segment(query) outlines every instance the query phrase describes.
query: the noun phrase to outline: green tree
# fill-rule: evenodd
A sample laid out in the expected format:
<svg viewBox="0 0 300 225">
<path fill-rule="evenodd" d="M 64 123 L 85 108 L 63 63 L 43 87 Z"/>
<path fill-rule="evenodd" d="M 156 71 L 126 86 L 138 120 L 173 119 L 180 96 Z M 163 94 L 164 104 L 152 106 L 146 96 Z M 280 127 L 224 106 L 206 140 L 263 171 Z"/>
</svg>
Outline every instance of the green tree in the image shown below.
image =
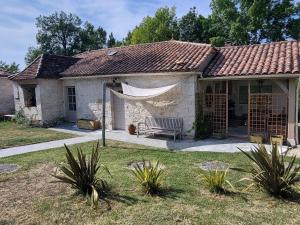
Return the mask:
<svg viewBox="0 0 300 225">
<path fill-rule="evenodd" d="M 194 42 L 198 42 L 207 43 L 209 40 L 209 32 L 208 34 L 209 28 L 209 24 L 207 19 L 196 12 L 196 7 L 194 7 L 189 10 L 189 12 L 180 19 L 178 25 L 179 26 L 180 40 L 185 41 Z"/>
<path fill-rule="evenodd" d="M 91 23 L 87 22 L 83 25 L 85 26 L 81 29 L 80 30 L 80 36 L 79 34 L 80 41 L 80 45 L 79 50 L 80 52 L 92 50 L 99 49 L 103 48 L 106 43 L 106 38 L 107 34 L 105 30 L 101 27 L 95 28 Z"/>
<path fill-rule="evenodd" d="M 226 41 L 231 42 L 236 45 L 243 44 L 248 44 L 249 39 L 247 30 L 246 29 L 245 21 L 246 21 L 240 13 L 237 4 L 238 0 L 212 0 L 211 5 L 212 13 L 209 17 L 209 21 L 211 25 L 209 33 L 210 33 L 210 42 L 217 46 L 221 46 L 225 44 Z"/>
<path fill-rule="evenodd" d="M 82 26 L 81 19 L 77 16 L 73 14 L 67 14 L 61 11 L 62 12 L 56 12 L 48 16 L 39 16 L 36 20 L 36 25 L 38 29 L 36 37 L 37 43 L 37 47 L 30 47 L 25 57 L 25 61 L 27 65 L 31 63 L 38 56 L 43 53 L 55 54 L 60 55 L 74 55 L 81 52 L 97 49 L 103 48 L 106 43 L 106 31 L 101 27 L 95 28 L 91 23 L 87 22 Z"/>
<path fill-rule="evenodd" d="M 177 21 L 175 9 L 174 7 L 171 8 L 165 7 L 163 8 L 159 8 L 156 12 L 154 17 L 147 16 L 143 20 L 140 25 L 134 28 L 131 34 L 130 43 L 132 44 L 145 43 L 161 41 L 169 40 L 173 38 L 178 40 L 179 35 L 179 31 Z"/>
<path fill-rule="evenodd" d="M 107 43 L 107 46 L 108 48 L 113 47 L 116 45 L 116 40 L 113 35 L 113 33 L 110 33 Z"/>
<path fill-rule="evenodd" d="M 8 72 L 12 73 L 16 73 L 20 71 L 19 69 L 19 65 L 14 62 L 13 63 L 9 64 L 5 62 L 0 60 L 0 69 L 1 69 Z"/>
<path fill-rule="evenodd" d="M 28 65 L 32 62 L 40 55 L 43 53 L 42 49 L 37 47 L 30 47 L 29 46 L 28 51 L 25 56 L 25 61 L 26 65 Z"/>
<path fill-rule="evenodd" d="M 210 23 L 210 34 L 211 38 L 210 41 L 218 45 L 222 45 L 227 41 L 228 41 L 236 45 L 241 44 L 250 44 L 261 43 L 262 41 L 266 42 L 286 40 L 288 38 L 298 39 L 300 35 L 300 15 L 300 8 L 299 3 L 297 4 L 292 0 L 216 0 L 212 0 L 211 5 L 212 13 L 209 17 Z"/>
<path fill-rule="evenodd" d="M 36 24 L 38 31 L 36 38 L 37 42 L 43 52 L 47 52 L 51 54 L 72 55 L 78 53 L 78 47 L 80 42 L 81 20 L 78 16 L 71 14 L 67 14 L 61 11 L 62 12 L 56 12 L 48 16 L 38 16 Z"/>
</svg>

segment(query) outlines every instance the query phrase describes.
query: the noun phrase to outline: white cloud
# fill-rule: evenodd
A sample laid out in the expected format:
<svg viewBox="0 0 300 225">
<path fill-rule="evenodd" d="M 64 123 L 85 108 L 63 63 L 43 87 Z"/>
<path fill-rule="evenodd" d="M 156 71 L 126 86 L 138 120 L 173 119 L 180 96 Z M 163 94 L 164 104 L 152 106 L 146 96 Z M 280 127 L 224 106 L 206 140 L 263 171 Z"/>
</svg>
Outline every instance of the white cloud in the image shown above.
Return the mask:
<svg viewBox="0 0 300 225">
<path fill-rule="evenodd" d="M 96 26 L 102 26 L 109 32 L 113 32 L 118 39 L 125 37 L 128 31 L 134 28 L 135 25 L 139 24 L 146 15 L 153 15 L 158 7 L 169 6 L 176 6 L 177 14 L 179 17 L 186 13 L 191 7 L 196 6 L 199 12 L 204 15 L 207 15 L 209 11 L 209 0 L 200 1 L 198 0 L 176 0 L 174 1 L 166 0 L 103 0 L 33 0 L 29 1 L 15 0 L 1 2 L 0 13 L 0 59 L 9 62 L 17 61 L 24 68 L 24 57 L 27 51 L 28 47 L 35 45 L 35 37 L 36 33 L 35 22 L 35 18 L 41 15 L 48 15 L 56 11 L 63 11 L 73 13 L 79 16 L 84 21 L 88 21 L 92 23 Z"/>
</svg>

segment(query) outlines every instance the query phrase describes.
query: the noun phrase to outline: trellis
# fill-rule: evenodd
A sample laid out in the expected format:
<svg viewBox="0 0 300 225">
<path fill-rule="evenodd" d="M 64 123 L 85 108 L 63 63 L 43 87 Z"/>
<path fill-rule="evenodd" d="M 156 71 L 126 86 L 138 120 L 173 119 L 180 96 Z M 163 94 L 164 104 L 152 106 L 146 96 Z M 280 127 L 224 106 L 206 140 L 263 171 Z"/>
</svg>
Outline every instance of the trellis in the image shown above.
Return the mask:
<svg viewBox="0 0 300 225">
<path fill-rule="evenodd" d="M 266 138 L 272 135 L 282 135 L 285 141 L 287 137 L 288 117 L 288 95 L 284 93 L 250 93 L 249 100 L 248 130 L 249 134 L 262 134 Z"/>
<path fill-rule="evenodd" d="M 223 136 L 227 135 L 228 129 L 228 121 L 227 117 L 228 113 L 227 108 L 227 94 L 205 94 L 204 107 L 204 111 L 206 116 L 209 121 L 213 136 Z"/>
</svg>

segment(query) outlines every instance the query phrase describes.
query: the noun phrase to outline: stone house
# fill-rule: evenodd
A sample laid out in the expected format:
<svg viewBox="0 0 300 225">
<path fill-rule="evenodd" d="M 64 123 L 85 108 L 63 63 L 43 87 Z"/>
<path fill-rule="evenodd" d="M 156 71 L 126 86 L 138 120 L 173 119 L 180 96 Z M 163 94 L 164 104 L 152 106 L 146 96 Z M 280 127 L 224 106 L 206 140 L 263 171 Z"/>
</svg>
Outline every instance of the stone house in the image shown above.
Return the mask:
<svg viewBox="0 0 300 225">
<path fill-rule="evenodd" d="M 210 123 L 214 135 L 247 135 L 255 133 L 274 134 L 283 135 L 285 139 L 297 139 L 297 125 L 298 97 L 300 66 L 300 42 L 296 41 L 279 42 L 268 44 L 241 46 L 229 46 L 221 48 L 216 48 L 207 44 L 191 43 L 172 40 L 168 41 L 89 51 L 70 57 L 44 54 L 39 57 L 21 72 L 11 78 L 14 83 L 15 104 L 16 110 L 23 110 L 26 117 L 41 123 L 50 123 L 62 117 L 69 121 L 74 122 L 78 119 L 87 119 L 100 120 L 102 115 L 102 82 L 113 83 L 125 83 L 134 87 L 152 89 L 177 84 L 175 88 L 161 95 L 149 100 L 125 100 L 115 95 L 110 89 L 106 90 L 106 104 L 107 128 L 124 130 L 131 123 L 136 124 L 147 116 L 172 117 L 182 117 L 184 124 L 184 132 L 188 134 L 195 120 L 198 110 L 202 109 Z M 116 91 L 122 93 L 122 88 L 112 88 Z"/>
<path fill-rule="evenodd" d="M 14 110 L 14 99 L 13 86 L 13 82 L 7 78 L 12 74 L 0 69 L 0 116 L 6 114 L 11 114 Z"/>
</svg>

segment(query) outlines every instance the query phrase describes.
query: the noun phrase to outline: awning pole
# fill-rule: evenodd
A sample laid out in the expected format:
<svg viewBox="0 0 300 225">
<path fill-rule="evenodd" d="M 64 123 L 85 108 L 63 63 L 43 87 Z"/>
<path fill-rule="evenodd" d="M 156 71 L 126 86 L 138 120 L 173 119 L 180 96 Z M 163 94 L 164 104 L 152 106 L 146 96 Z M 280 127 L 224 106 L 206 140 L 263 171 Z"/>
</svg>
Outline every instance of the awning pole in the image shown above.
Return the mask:
<svg viewBox="0 0 300 225">
<path fill-rule="evenodd" d="M 106 82 L 103 82 L 102 91 L 102 145 L 103 147 L 106 146 L 105 139 L 105 114 L 106 98 Z"/>
</svg>

